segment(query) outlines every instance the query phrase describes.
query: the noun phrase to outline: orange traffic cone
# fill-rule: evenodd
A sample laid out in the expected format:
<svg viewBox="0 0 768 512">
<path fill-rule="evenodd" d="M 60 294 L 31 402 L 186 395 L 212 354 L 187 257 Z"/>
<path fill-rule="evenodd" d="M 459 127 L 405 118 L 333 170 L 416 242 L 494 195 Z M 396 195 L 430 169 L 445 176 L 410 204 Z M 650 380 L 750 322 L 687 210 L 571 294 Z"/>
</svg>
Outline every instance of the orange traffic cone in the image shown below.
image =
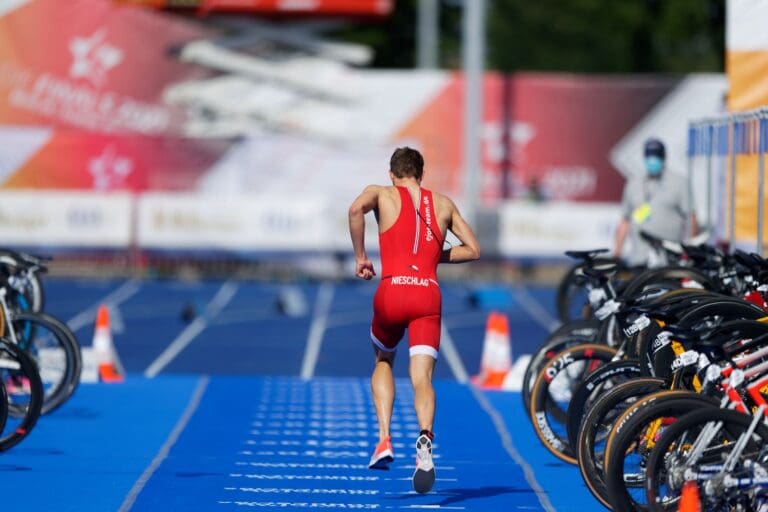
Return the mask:
<svg viewBox="0 0 768 512">
<path fill-rule="evenodd" d="M 701 512 L 701 505 L 697 482 L 692 480 L 690 480 L 685 482 L 682 489 L 679 503 L 678 512 Z"/>
<path fill-rule="evenodd" d="M 508 319 L 505 314 L 492 311 L 488 317 L 481 360 L 480 373 L 472 379 L 473 383 L 486 389 L 501 389 L 503 381 L 511 368 L 512 354 Z"/>
<path fill-rule="evenodd" d="M 99 378 L 104 382 L 114 383 L 123 381 L 124 377 L 118 367 L 116 352 L 113 345 L 109 319 L 109 309 L 104 305 L 100 305 L 97 314 L 96 322 L 93 341 L 93 349 L 98 367 Z"/>
</svg>

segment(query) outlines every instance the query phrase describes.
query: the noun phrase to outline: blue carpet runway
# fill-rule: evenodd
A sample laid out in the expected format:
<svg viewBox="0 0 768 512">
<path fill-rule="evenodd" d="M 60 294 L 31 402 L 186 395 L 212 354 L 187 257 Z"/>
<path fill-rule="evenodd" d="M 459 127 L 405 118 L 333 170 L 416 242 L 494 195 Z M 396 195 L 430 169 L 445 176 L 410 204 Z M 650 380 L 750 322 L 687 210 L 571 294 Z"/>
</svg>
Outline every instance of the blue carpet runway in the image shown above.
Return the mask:
<svg viewBox="0 0 768 512">
<path fill-rule="evenodd" d="M 84 345 L 89 343 L 96 306 L 105 302 L 111 305 L 115 343 L 129 375 L 124 385 L 83 385 L 67 404 L 42 420 L 24 443 L 0 455 L 0 489 L 13 489 L 0 503 L 28 510 L 152 510 L 319 509 L 434 510 L 593 510 L 596 504 L 580 480 L 578 469 L 559 462 L 538 444 L 516 393 L 481 392 L 458 382 L 461 370 L 478 368 L 487 311 L 469 306 L 470 287 L 443 285 L 446 332 L 456 352 L 452 362 L 441 356 L 436 369 L 437 412 L 435 449 L 438 478 L 433 493 L 418 495 L 411 490 L 416 424 L 407 374 L 407 351 L 396 362 L 398 393 L 392 433 L 397 458 L 390 471 L 368 471 L 366 464 L 375 443 L 376 424 L 367 378 L 373 360 L 367 333 L 374 287 L 370 283 L 278 284 L 215 282 L 192 283 L 115 281 L 107 282 L 49 280 L 47 311 L 69 322 Z M 508 309 L 515 356 L 531 351 L 544 339 L 551 316 L 551 289 L 518 289 Z M 285 296 L 297 302 L 286 311 Z"/>
<path fill-rule="evenodd" d="M 154 473 L 136 501 L 137 510 L 237 509 L 243 507 L 307 509 L 312 508 L 411 510 L 417 508 L 437 508 L 451 510 L 477 510 L 526 509 L 540 507 L 536 496 L 525 481 L 521 470 L 504 451 L 488 416 L 465 422 L 464 414 L 479 407 L 468 388 L 449 381 L 440 381 L 436 391 L 443 398 L 434 451 L 438 468 L 435 492 L 423 496 L 412 492 L 410 480 L 414 469 L 412 442 L 419 432 L 409 393 L 401 392 L 393 416 L 393 441 L 397 459 L 390 471 L 369 471 L 365 465 L 376 442 L 370 435 L 377 430 L 366 382 L 361 379 L 316 379 L 310 382 L 287 378 L 236 379 L 218 378 L 211 381 L 199 409 L 164 463 Z M 228 418 L 226 432 L 218 422 L 223 417 Z M 399 389 L 406 390 L 409 382 L 399 381 Z M 496 438 L 495 445 L 479 442 Z"/>
</svg>

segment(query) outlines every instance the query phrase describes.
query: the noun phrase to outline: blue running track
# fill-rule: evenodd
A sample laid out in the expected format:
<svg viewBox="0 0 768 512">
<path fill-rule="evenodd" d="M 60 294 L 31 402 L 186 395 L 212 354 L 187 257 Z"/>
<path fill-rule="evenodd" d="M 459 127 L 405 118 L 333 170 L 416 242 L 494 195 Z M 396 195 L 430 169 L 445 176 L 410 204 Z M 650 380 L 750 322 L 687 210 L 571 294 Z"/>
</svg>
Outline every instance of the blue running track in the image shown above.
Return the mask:
<svg viewBox="0 0 768 512">
<path fill-rule="evenodd" d="M 358 282 L 296 284 L 210 281 L 92 281 L 48 279 L 46 311 L 69 323 L 84 346 L 90 345 L 96 308 L 101 302 L 110 305 L 114 342 L 128 376 L 124 384 L 83 384 L 69 403 L 42 419 L 24 443 L 0 455 L 0 503 L 9 510 L 41 511 L 178 510 L 294 510 L 327 509 L 504 511 L 509 510 L 591 510 L 599 507 L 578 476 L 578 469 L 558 461 L 540 446 L 524 413 L 518 393 L 480 391 L 460 381 L 478 369 L 488 306 L 476 298 L 483 287 L 444 284 L 444 349 L 436 369 L 437 414 L 435 447 L 437 479 L 433 492 L 420 496 L 410 489 L 417 427 L 407 375 L 407 350 L 400 354 L 395 366 L 398 393 L 393 421 L 393 441 L 396 459 L 389 471 L 369 471 L 365 465 L 375 444 L 376 421 L 367 380 L 373 361 L 368 334 L 374 284 Z M 514 357 L 533 352 L 553 325 L 553 289 L 513 286 L 499 303 L 510 319 Z"/>
</svg>

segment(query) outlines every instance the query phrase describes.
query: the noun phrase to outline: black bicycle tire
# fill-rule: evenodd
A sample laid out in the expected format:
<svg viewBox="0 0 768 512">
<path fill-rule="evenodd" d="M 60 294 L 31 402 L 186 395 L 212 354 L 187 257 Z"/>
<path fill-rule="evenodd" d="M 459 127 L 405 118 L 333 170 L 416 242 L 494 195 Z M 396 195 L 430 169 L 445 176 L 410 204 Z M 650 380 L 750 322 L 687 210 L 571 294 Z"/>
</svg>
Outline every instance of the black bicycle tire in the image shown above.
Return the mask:
<svg viewBox="0 0 768 512">
<path fill-rule="evenodd" d="M 646 511 L 647 507 L 634 501 L 627 490 L 625 483 L 625 458 L 638 433 L 653 420 L 660 417 L 680 417 L 687 413 L 708 406 L 717 408 L 719 404 L 717 400 L 711 397 L 684 391 L 661 391 L 643 399 L 626 410 L 617 421 L 609 436 L 606 444 L 605 475 L 607 491 L 610 504 L 614 510 L 631 511 Z"/>
<path fill-rule="evenodd" d="M 568 347 L 592 342 L 592 337 L 586 337 L 574 336 L 570 337 L 566 336 L 558 337 L 550 336 L 547 341 L 532 355 L 525 369 L 522 381 L 521 394 L 524 409 L 529 415 L 530 405 L 530 395 L 533 384 L 538 373 L 551 357 Z"/>
<path fill-rule="evenodd" d="M 583 479 L 589 490 L 598 501 L 607 508 L 611 508 L 608 498 L 603 472 L 602 462 L 595 451 L 598 426 L 605 424 L 605 419 L 614 409 L 630 399 L 642 397 L 661 390 L 669 384 L 665 380 L 654 378 L 638 378 L 619 385 L 597 400 L 587 412 L 578 435 L 577 448 L 577 456 L 579 468 Z"/>
<path fill-rule="evenodd" d="M 8 395 L 4 383 L 0 380 L 0 434 L 4 430 L 8 415 Z"/>
<path fill-rule="evenodd" d="M 27 273 L 26 277 L 29 281 L 29 285 L 32 290 L 33 301 L 32 304 L 32 311 L 39 313 L 43 312 L 45 305 L 45 290 L 41 279 L 39 273 L 36 272 L 31 274 Z"/>
<path fill-rule="evenodd" d="M 572 336 L 576 336 L 594 339 L 599 331 L 600 323 L 597 319 L 582 319 L 578 320 L 574 320 L 561 324 L 548 335 L 545 343 L 558 338 Z"/>
<path fill-rule="evenodd" d="M 23 322 L 38 323 L 53 332 L 64 351 L 66 358 L 66 369 L 65 376 L 57 386 L 49 393 L 44 393 L 44 403 L 42 409 L 42 414 L 48 414 L 66 402 L 74 393 L 79 385 L 82 368 L 82 357 L 79 345 L 73 333 L 68 327 L 53 316 L 42 313 L 14 313 L 13 322 Z M 35 354 L 30 354 L 33 358 Z"/>
<path fill-rule="evenodd" d="M 581 288 L 577 282 L 577 274 L 578 269 L 582 268 L 584 264 L 582 261 L 571 265 L 559 282 L 556 290 L 555 301 L 558 317 L 561 322 L 566 323 L 575 318 L 571 318 L 570 311 L 572 296 L 571 290 Z"/>
<path fill-rule="evenodd" d="M 729 319 L 745 319 L 756 320 L 768 316 L 768 312 L 756 305 L 741 299 L 724 297 L 718 300 L 709 301 L 699 305 L 685 313 L 676 324 L 679 328 L 689 328 L 701 321 L 701 318 L 709 316 L 719 312 L 720 316 L 727 314 Z"/>
<path fill-rule="evenodd" d="M 596 265 L 615 264 L 617 273 L 612 280 L 613 287 L 619 291 L 629 279 L 628 275 L 633 276 L 637 273 L 637 269 L 627 267 L 621 259 L 613 257 L 598 257 L 588 264 L 582 261 L 574 263 L 566 272 L 560 280 L 556 292 L 555 301 L 558 318 L 564 323 L 578 319 L 570 316 L 570 310 L 572 306 L 572 294 L 568 292 L 574 289 L 578 289 L 583 287 L 582 283 L 576 282 L 582 279 L 577 274 L 577 270 L 584 267 L 585 265 L 592 266 Z M 589 304 L 585 302 L 583 310 L 590 315 L 592 312 Z M 586 318 L 582 315 L 579 319 Z"/>
<path fill-rule="evenodd" d="M 718 288 L 711 279 L 702 273 L 692 268 L 682 267 L 666 267 L 657 269 L 650 269 L 640 274 L 630 281 L 621 293 L 621 297 L 632 298 L 636 296 L 645 288 L 659 282 L 666 281 L 670 279 L 687 279 L 694 280 L 702 286 L 706 290 L 714 290 Z"/>
<path fill-rule="evenodd" d="M 43 402 L 43 385 L 35 364 L 31 357 L 7 339 L 0 337 L 0 351 L 4 352 L 9 358 L 17 362 L 20 370 L 29 383 L 30 395 L 29 401 L 24 411 L 15 411 L 19 414 L 24 414 L 21 423 L 14 428 L 12 432 L 4 436 L 0 431 L 0 451 L 4 451 L 14 446 L 23 440 L 33 430 L 41 413 Z M 9 415 L 14 413 L 14 409 L 9 406 Z"/>
<path fill-rule="evenodd" d="M 569 444 L 566 436 L 559 436 L 554 432 L 547 416 L 548 408 L 548 402 L 550 398 L 549 385 L 559 374 L 578 361 L 592 360 L 608 363 L 615 357 L 616 349 L 604 345 L 594 344 L 586 344 L 567 348 L 551 359 L 541 370 L 538 375 L 531 394 L 530 417 L 536 434 L 546 449 L 559 459 L 572 464 L 578 464 L 573 449 Z"/>
<path fill-rule="evenodd" d="M 570 291 L 582 289 L 585 286 L 579 281 L 583 281 L 583 277 L 578 275 L 578 271 L 588 264 L 582 261 L 573 264 L 566 272 L 557 285 L 555 300 L 558 317 L 562 323 L 566 323 L 570 321 L 583 319 L 585 317 L 576 318 L 572 318 L 570 314 L 571 303 L 574 295 Z M 618 260 L 609 258 L 597 258 L 590 264 L 597 265 L 608 263 L 614 263 Z M 589 308 L 588 303 L 583 306 Z"/>
<path fill-rule="evenodd" d="M 676 304 L 684 301 L 693 305 L 699 304 L 703 301 L 724 297 L 720 294 L 706 290 L 686 288 L 677 288 L 664 292 L 659 295 L 654 295 L 651 299 L 642 302 L 642 304 L 651 305 L 659 305 L 669 303 Z M 642 329 L 636 330 L 626 339 L 625 352 L 627 358 L 632 358 L 640 360 L 640 356 L 638 345 L 648 333 L 649 328 L 659 327 L 659 322 L 653 321 L 650 325 Z"/>
<path fill-rule="evenodd" d="M 649 511 L 656 512 L 669 512 L 677 509 L 677 505 L 673 508 L 657 503 L 656 498 L 658 494 L 655 483 L 659 481 L 659 473 L 664 467 L 663 463 L 667 453 L 667 448 L 678 439 L 679 434 L 690 429 L 695 425 L 705 424 L 715 420 L 724 422 L 722 429 L 734 431 L 748 428 L 753 420 L 752 416 L 727 409 L 715 408 L 708 408 L 704 410 L 694 411 L 681 417 L 662 434 L 648 458 L 645 482 L 646 499 Z M 768 442 L 768 428 L 763 422 L 758 422 L 754 431 Z M 666 505 L 673 505 L 671 502 Z"/>
<path fill-rule="evenodd" d="M 572 448 L 577 446 L 581 423 L 592 403 L 588 402 L 595 389 L 605 383 L 611 378 L 622 377 L 630 379 L 640 376 L 639 362 L 635 360 L 620 360 L 608 363 L 589 374 L 576 390 L 569 403 L 566 427 L 569 443 Z"/>
<path fill-rule="evenodd" d="M 639 360 L 641 361 L 641 372 L 643 376 L 654 376 L 667 377 L 668 369 L 675 357 L 674 353 L 669 345 L 654 349 L 655 337 L 650 335 L 652 331 L 661 332 L 664 328 L 657 328 L 650 331 L 641 337 L 638 343 Z M 706 312 L 713 313 L 719 312 L 719 316 L 727 318 L 725 323 L 742 321 L 747 322 L 755 328 L 745 330 L 751 334 L 746 334 L 747 338 L 761 334 L 763 323 L 756 322 L 756 318 L 738 318 L 742 316 L 749 316 L 746 309 L 734 302 L 719 302 L 710 304 L 704 304 L 696 308 L 696 322 L 704 322 L 707 318 Z M 683 318 L 689 317 L 684 323 L 683 319 L 674 326 L 683 329 L 691 328 L 694 324 L 694 317 L 690 317 L 686 314 Z"/>
</svg>

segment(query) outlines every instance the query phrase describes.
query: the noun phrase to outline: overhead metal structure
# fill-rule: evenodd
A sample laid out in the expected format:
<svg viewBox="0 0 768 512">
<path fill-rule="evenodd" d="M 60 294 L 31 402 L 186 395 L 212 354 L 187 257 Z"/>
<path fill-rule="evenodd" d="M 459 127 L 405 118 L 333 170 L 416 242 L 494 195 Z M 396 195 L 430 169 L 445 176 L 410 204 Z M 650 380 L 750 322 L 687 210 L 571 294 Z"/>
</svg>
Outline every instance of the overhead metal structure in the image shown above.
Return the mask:
<svg viewBox="0 0 768 512">
<path fill-rule="evenodd" d="M 482 80 L 484 69 L 485 41 L 485 0 L 465 0 L 463 16 L 463 68 L 465 84 L 464 109 L 464 162 L 465 182 L 464 205 L 465 215 L 470 222 L 475 221 L 480 197 L 480 176 L 482 168 L 481 139 L 481 130 L 483 106 L 483 95 Z"/>
<path fill-rule="evenodd" d="M 419 4 L 417 30 L 417 67 L 424 69 L 436 69 L 439 65 L 439 0 L 419 0 Z"/>
</svg>

